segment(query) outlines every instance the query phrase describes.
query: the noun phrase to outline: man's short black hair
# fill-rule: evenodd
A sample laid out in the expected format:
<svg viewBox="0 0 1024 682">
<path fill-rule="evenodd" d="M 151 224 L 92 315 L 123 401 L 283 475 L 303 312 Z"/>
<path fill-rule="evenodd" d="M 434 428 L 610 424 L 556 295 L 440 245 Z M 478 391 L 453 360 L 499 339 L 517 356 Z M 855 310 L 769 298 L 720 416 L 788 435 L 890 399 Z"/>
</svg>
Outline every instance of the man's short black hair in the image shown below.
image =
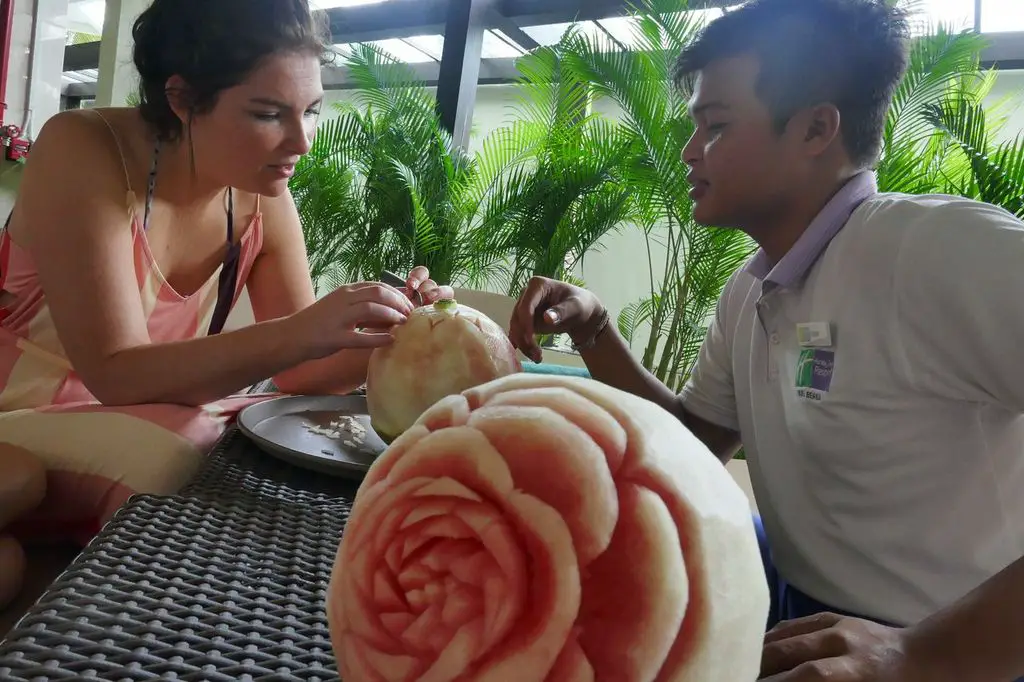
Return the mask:
<svg viewBox="0 0 1024 682">
<path fill-rule="evenodd" d="M 852 161 L 860 167 L 870 167 L 877 161 L 889 105 L 908 64 L 909 28 L 906 13 L 884 0 L 752 0 L 708 24 L 681 54 L 676 65 L 676 83 L 685 89 L 695 74 L 716 60 L 750 54 L 758 59 L 760 67 L 756 94 L 769 108 L 779 129 L 800 109 L 824 103 L 832 103 L 840 110 L 842 141 Z"/>
</svg>

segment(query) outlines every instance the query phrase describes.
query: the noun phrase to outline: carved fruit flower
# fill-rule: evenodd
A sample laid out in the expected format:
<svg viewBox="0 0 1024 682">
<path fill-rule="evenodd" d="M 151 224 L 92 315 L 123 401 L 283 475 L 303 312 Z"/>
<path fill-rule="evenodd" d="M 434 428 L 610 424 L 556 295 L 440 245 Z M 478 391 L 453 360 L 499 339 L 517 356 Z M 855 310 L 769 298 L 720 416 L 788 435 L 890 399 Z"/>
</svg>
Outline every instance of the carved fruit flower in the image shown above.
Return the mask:
<svg viewBox="0 0 1024 682">
<path fill-rule="evenodd" d="M 604 680 L 611 682 L 740 682 L 757 678 L 770 599 L 747 499 L 719 461 L 674 417 L 656 405 L 588 379 L 518 373 L 444 399 L 430 409 L 374 463 L 359 490 L 337 554 L 327 602 L 332 643 L 345 682 L 566 682 Z"/>
</svg>

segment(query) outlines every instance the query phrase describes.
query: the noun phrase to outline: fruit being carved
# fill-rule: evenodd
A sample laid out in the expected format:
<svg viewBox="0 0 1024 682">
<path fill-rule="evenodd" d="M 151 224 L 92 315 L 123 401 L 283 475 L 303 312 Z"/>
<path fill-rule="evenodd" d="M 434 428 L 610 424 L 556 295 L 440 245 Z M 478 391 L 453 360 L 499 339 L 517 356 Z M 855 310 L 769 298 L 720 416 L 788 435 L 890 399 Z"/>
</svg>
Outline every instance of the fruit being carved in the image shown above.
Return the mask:
<svg viewBox="0 0 1024 682">
<path fill-rule="evenodd" d="M 329 627 L 342 678 L 348 682 L 508 682 L 753 682 L 759 671 L 769 594 L 747 498 L 719 461 L 676 418 L 652 403 L 585 378 L 522 374 L 502 378 L 444 399 L 432 407 L 373 464 L 359 490 L 337 554 L 327 596 Z"/>
<path fill-rule="evenodd" d="M 366 385 L 368 410 L 374 430 L 386 441 L 391 441 L 411 426 L 422 413 L 442 398 L 522 370 L 522 366 L 507 335 L 499 325 L 479 311 L 451 300 L 444 300 L 414 310 L 407 321 L 395 330 L 393 344 L 375 349 L 369 361 Z"/>
</svg>

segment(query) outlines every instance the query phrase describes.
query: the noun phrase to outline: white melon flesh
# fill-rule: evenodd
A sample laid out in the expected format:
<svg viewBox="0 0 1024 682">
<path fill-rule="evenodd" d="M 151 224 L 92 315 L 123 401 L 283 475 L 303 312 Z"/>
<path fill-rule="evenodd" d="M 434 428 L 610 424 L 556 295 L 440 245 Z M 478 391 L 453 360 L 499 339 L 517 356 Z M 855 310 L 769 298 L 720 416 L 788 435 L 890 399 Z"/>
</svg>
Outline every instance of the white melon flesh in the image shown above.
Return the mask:
<svg viewBox="0 0 1024 682">
<path fill-rule="evenodd" d="M 769 595 L 747 499 L 719 461 L 675 418 L 656 405 L 594 381 L 571 377 L 515 374 L 439 400 L 377 460 L 361 486 L 339 549 L 328 593 L 328 616 L 339 667 L 346 682 L 576 682 L 752 682 L 758 675 Z"/>
<path fill-rule="evenodd" d="M 413 424 L 424 411 L 443 398 L 522 370 L 516 351 L 502 328 L 482 312 L 451 300 L 445 300 L 415 309 L 406 322 L 394 329 L 394 343 L 374 349 L 369 362 L 366 386 L 368 409 L 374 430 L 386 441 L 393 440 Z"/>
</svg>

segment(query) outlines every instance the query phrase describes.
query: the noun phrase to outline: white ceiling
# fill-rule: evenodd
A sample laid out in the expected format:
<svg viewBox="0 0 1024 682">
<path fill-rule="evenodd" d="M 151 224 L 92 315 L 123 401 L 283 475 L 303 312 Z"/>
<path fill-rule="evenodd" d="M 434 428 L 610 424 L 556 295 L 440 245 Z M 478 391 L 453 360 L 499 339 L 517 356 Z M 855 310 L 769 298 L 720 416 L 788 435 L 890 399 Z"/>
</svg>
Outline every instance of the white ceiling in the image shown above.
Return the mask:
<svg viewBox="0 0 1024 682">
<path fill-rule="evenodd" d="M 104 20 L 105 6 L 105 0 L 70 0 L 68 8 L 68 30 L 82 33 L 101 34 Z"/>
</svg>

